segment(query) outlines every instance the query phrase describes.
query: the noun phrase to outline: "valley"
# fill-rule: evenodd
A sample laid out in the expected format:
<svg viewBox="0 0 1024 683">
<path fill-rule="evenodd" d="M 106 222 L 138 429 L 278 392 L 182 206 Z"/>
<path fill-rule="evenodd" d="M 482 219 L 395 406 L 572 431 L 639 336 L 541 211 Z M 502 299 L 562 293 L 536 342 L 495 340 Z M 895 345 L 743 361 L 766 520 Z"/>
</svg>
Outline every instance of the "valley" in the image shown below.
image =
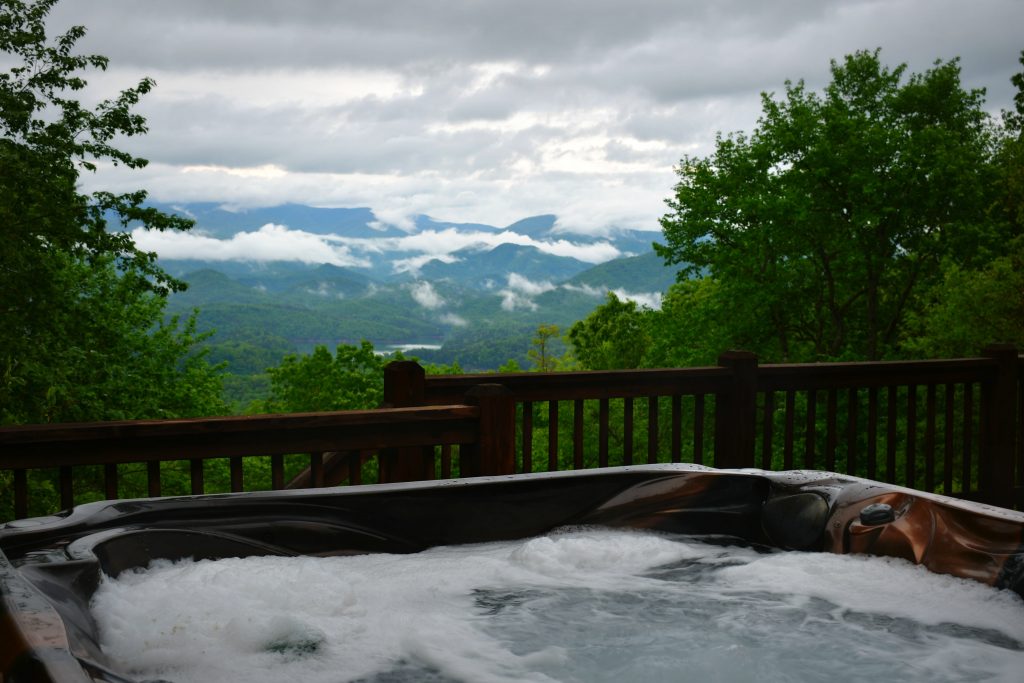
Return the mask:
<svg viewBox="0 0 1024 683">
<path fill-rule="evenodd" d="M 320 344 L 329 348 L 368 340 L 379 352 L 401 350 L 428 363 L 456 364 L 465 371 L 492 370 L 512 360 L 527 368 L 530 340 L 540 324 L 554 324 L 565 330 L 601 304 L 609 292 L 657 309 L 661 296 L 674 281 L 677 269 L 668 267 L 650 248 L 656 232 L 616 231 L 600 236 L 559 233 L 555 216 L 532 217 L 501 228 L 481 224 L 442 223 L 426 217 L 418 217 L 411 231 L 379 225 L 367 209 L 315 209 L 293 205 L 235 213 L 211 205 L 159 206 L 195 218 L 197 227 L 173 244 L 155 245 L 162 269 L 189 284 L 188 290 L 171 295 L 166 314 L 184 317 L 198 309 L 198 330 L 213 333 L 204 343 L 211 361 L 226 363 L 230 387 L 240 376 L 252 381 L 288 353 L 307 353 Z M 149 234 L 136 229 L 134 237 L 145 245 Z"/>
</svg>

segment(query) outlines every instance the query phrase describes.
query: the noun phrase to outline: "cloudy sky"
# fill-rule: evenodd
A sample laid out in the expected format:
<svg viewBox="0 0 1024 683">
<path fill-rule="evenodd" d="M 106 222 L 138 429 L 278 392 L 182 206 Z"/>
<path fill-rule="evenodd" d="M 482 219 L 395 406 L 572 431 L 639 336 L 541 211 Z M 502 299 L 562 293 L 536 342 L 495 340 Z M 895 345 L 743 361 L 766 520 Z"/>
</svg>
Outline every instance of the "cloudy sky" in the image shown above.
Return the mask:
<svg viewBox="0 0 1024 683">
<path fill-rule="evenodd" d="M 598 234 L 611 226 L 655 230 L 674 181 L 673 166 L 684 155 L 709 154 L 717 131 L 751 130 L 760 110 L 758 92 L 782 90 L 785 79 L 801 79 L 818 89 L 828 81 L 828 61 L 858 49 L 882 48 L 882 60 L 921 72 L 937 59 L 961 58 L 965 84 L 988 89 L 988 107 L 994 112 L 1011 104 L 1011 77 L 1024 44 L 1024 3 L 1019 0 L 789 0 L 777 3 L 758 0 L 442 0 L 393 2 L 386 0 L 173 0 L 65 0 L 51 14 L 51 32 L 78 23 L 89 28 L 81 50 L 110 56 L 112 68 L 89 79 L 96 93 L 113 92 L 150 75 L 158 85 L 138 109 L 149 119 L 151 133 L 124 146 L 152 161 L 142 172 L 103 171 L 87 180 L 87 188 L 146 189 L 160 201 L 215 201 L 239 207 L 297 202 L 320 206 L 370 207 L 381 221 L 407 227 L 409 216 L 425 212 L 439 220 L 505 225 L 532 214 L 555 213 L 562 229 Z"/>
</svg>

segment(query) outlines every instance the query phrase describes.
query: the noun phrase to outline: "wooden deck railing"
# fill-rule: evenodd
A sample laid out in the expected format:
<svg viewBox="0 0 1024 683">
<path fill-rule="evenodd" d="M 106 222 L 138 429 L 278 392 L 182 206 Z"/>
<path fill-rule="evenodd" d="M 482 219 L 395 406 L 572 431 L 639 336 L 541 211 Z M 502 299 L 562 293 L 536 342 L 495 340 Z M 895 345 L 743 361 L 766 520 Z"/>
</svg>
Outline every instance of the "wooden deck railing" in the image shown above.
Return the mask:
<svg viewBox="0 0 1024 683">
<path fill-rule="evenodd" d="M 523 472 L 654 462 L 690 462 L 721 467 L 800 468 L 839 471 L 906 486 L 1012 507 L 1024 507 L 1024 364 L 1012 345 L 993 345 L 979 358 L 917 361 L 760 365 L 753 354 L 732 351 L 722 354 L 716 367 L 683 369 L 565 373 L 524 373 L 486 376 L 486 381 L 500 383 L 516 407 L 514 471 Z M 482 379 L 479 375 L 423 377 L 411 363 L 395 370 L 390 380 L 421 405 L 454 403 Z M 538 420 L 545 424 L 541 440 L 536 438 Z M 616 448 L 609 448 L 610 435 L 615 435 Z"/>
<path fill-rule="evenodd" d="M 146 489 L 138 495 L 164 496 L 160 463 L 187 461 L 191 495 L 207 492 L 204 464 L 213 459 L 228 459 L 230 476 L 227 490 L 234 492 L 244 490 L 245 464 L 259 456 L 269 460 L 271 489 L 287 488 L 285 455 L 301 454 L 306 468 L 302 475 L 306 486 L 319 487 L 339 478 L 360 484 L 364 462 L 370 458 L 378 459 L 379 481 L 394 481 L 403 478 L 397 471 L 414 452 L 434 451 L 435 446 L 449 450 L 453 444 L 471 450 L 479 439 L 480 407 L 461 405 L 440 407 L 420 407 L 379 410 L 174 420 L 36 425 L 0 429 L 0 470 L 12 470 L 13 517 L 26 517 L 29 507 L 29 471 L 56 470 L 61 510 L 75 504 L 75 472 L 90 466 L 102 466 L 103 494 L 108 500 L 123 497 L 119 465 L 145 464 Z"/>
<path fill-rule="evenodd" d="M 372 411 L 139 422 L 27 426 L 0 429 L 0 477 L 6 476 L 13 490 L 12 516 L 24 517 L 29 511 L 29 472 L 49 471 L 62 508 L 75 504 L 75 473 L 85 466 L 102 467 L 103 495 L 114 499 L 124 494 L 118 475 L 129 462 L 146 464 L 144 495 L 161 495 L 161 462 L 187 460 L 191 493 L 205 493 L 204 464 L 212 459 L 229 459 L 229 482 L 217 490 L 242 491 L 248 457 L 270 457 L 270 488 L 319 486 L 367 480 L 383 482 L 664 462 L 689 462 L 725 467 L 828 469 L 1010 507 L 1024 507 L 1024 438 L 1024 364 L 1012 346 L 992 346 L 980 358 L 905 362 L 759 365 L 756 356 L 742 352 L 724 352 L 715 367 L 663 370 L 427 376 L 415 362 L 393 362 L 385 371 L 385 407 Z M 285 454 L 302 454 L 301 473 L 286 477 Z"/>
</svg>

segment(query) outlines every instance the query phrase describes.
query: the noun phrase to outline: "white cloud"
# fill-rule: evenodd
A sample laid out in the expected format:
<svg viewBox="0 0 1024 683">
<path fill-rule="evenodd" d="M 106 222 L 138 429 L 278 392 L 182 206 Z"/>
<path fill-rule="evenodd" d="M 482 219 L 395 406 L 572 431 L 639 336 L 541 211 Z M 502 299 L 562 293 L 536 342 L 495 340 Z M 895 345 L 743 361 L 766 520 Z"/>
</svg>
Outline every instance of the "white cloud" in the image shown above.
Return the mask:
<svg viewBox="0 0 1024 683">
<path fill-rule="evenodd" d="M 315 289 L 313 288 L 306 288 L 306 292 L 315 295 L 323 297 L 331 296 L 333 293 L 332 289 L 329 283 L 325 282 L 320 282 Z M 343 298 L 343 294 L 337 293 L 337 298 Z"/>
<path fill-rule="evenodd" d="M 563 239 L 549 240 L 539 240 L 506 230 L 499 233 L 470 230 L 461 230 L 454 228 L 439 230 L 431 229 L 400 237 L 373 238 L 369 240 L 332 236 L 327 239 L 354 246 L 362 247 L 371 241 L 381 250 L 401 252 L 416 252 L 451 263 L 458 259 L 449 256 L 452 252 L 472 248 L 489 250 L 506 243 L 534 247 L 545 253 L 571 257 L 587 263 L 602 263 L 622 255 L 615 246 L 608 242 L 582 243 Z M 418 269 L 431 258 L 402 259 L 402 271 Z"/>
<path fill-rule="evenodd" d="M 429 254 L 424 254 L 392 260 L 391 264 L 393 273 L 409 273 L 414 275 L 418 275 L 421 268 L 430 261 L 435 260 L 448 264 L 458 262 L 459 258 L 444 254 Z"/>
<path fill-rule="evenodd" d="M 444 314 L 439 318 L 440 322 L 457 327 L 464 327 L 468 325 L 468 321 L 455 313 L 448 312 Z"/>
<path fill-rule="evenodd" d="M 662 294 L 658 292 L 638 293 L 634 293 L 621 289 L 616 289 L 612 292 L 621 300 L 633 301 L 642 306 L 655 310 L 660 309 L 662 301 Z"/>
<path fill-rule="evenodd" d="M 501 308 L 507 311 L 511 311 L 519 309 L 538 310 L 538 305 L 530 298 L 556 289 L 556 285 L 548 281 L 533 281 L 517 273 L 509 273 L 507 288 L 498 292 L 502 299 Z"/>
<path fill-rule="evenodd" d="M 181 233 L 153 231 L 139 228 L 133 231 L 133 237 L 141 249 L 157 252 L 164 259 L 197 259 L 213 261 L 299 261 L 309 263 L 327 263 L 340 266 L 368 267 L 371 263 L 363 254 L 397 254 L 391 265 L 395 273 L 417 273 L 431 259 L 451 264 L 460 260 L 453 252 L 465 249 L 489 250 L 506 243 L 534 247 L 545 253 L 574 258 L 586 263 L 600 263 L 619 257 L 621 253 L 614 245 L 605 241 L 585 243 L 563 239 L 539 240 L 510 231 L 492 232 L 451 228 L 440 230 L 426 230 L 400 237 L 354 238 L 331 234 L 316 234 L 268 223 L 255 231 L 242 231 L 227 239 L 217 239 L 197 231 Z"/>
<path fill-rule="evenodd" d="M 508 289 L 519 292 L 528 296 L 535 296 L 553 290 L 557 287 L 549 281 L 534 281 L 516 273 L 508 273 Z"/>
<path fill-rule="evenodd" d="M 604 297 L 609 290 L 607 288 L 595 287 L 586 284 L 578 285 L 570 284 L 566 283 L 561 286 L 567 290 L 581 293 L 592 297 L 599 298 Z"/>
<path fill-rule="evenodd" d="M 374 215 L 378 220 L 370 226 L 382 230 L 390 225 L 409 232 L 415 230 L 415 224 L 412 216 L 405 207 L 395 208 L 378 207 L 372 210 Z"/>
<path fill-rule="evenodd" d="M 369 261 L 352 256 L 349 246 L 329 244 L 322 236 L 302 231 L 292 230 L 280 225 L 268 224 L 253 232 L 240 232 L 228 239 L 221 240 L 198 234 L 183 232 L 163 232 L 139 228 L 132 231 L 132 237 L 141 250 L 155 252 L 165 259 L 200 259 L 210 261 L 224 261 L 233 260 L 262 262 L 277 261 L 297 261 L 307 263 L 324 263 L 339 266 L 369 266 Z"/>
<path fill-rule="evenodd" d="M 524 309 L 534 311 L 538 310 L 538 305 L 525 295 L 511 290 L 503 290 L 498 293 L 502 296 L 501 308 L 506 311 L 513 311 L 519 309 Z"/>
<path fill-rule="evenodd" d="M 609 291 L 615 294 L 620 300 L 633 301 L 642 306 L 655 310 L 660 309 L 663 297 L 660 292 L 630 292 L 621 288 L 596 287 L 585 284 L 580 285 L 568 284 L 562 284 L 562 288 L 597 298 L 604 298 Z"/>
<path fill-rule="evenodd" d="M 410 291 L 413 299 L 421 306 L 430 310 L 437 309 L 445 305 L 445 301 L 435 289 L 431 283 L 427 281 L 420 281 L 410 285 Z"/>
</svg>

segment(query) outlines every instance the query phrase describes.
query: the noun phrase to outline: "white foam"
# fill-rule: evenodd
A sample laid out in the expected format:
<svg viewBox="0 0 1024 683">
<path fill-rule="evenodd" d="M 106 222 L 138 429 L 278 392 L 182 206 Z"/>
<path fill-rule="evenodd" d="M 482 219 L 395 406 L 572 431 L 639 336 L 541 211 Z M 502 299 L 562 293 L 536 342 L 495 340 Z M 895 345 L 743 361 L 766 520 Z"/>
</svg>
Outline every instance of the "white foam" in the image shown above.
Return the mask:
<svg viewBox="0 0 1024 683">
<path fill-rule="evenodd" d="M 1024 602 L 1017 595 L 968 581 L 936 575 L 902 561 L 805 553 L 760 553 L 645 532 L 582 529 L 516 542 L 437 548 L 414 555 L 370 555 L 328 558 L 257 558 L 153 563 L 150 568 L 103 581 L 92 602 L 104 649 L 116 665 L 138 676 L 178 681 L 331 681 L 417 680 L 491 682 L 531 681 L 824 680 L 1017 680 L 1024 669 Z"/>
<path fill-rule="evenodd" d="M 955 623 L 970 627 L 1002 631 L 1009 636 L 1024 637 L 1024 613 L 1020 598 L 1008 591 L 997 591 L 976 581 L 932 573 L 923 567 L 899 559 L 825 554 L 777 553 L 758 557 L 747 564 L 725 568 L 718 575 L 724 591 L 743 591 L 760 590 L 792 596 L 795 602 L 801 603 L 816 597 L 834 603 L 839 609 L 907 618 L 923 624 L 934 625 L 948 623 L 955 614 Z"/>
</svg>

